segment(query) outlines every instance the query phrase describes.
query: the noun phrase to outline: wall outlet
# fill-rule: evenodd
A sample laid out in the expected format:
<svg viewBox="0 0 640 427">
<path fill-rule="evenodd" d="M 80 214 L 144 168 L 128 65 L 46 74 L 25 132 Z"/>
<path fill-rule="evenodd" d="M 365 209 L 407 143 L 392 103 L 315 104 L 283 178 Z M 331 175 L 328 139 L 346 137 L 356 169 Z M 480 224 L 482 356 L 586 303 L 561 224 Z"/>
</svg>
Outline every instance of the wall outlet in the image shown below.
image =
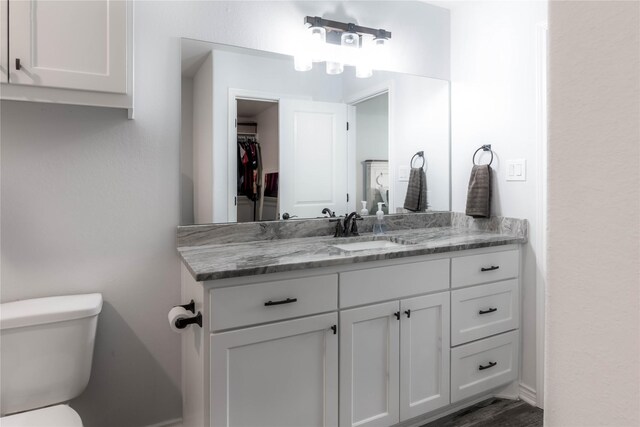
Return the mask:
<svg viewBox="0 0 640 427">
<path fill-rule="evenodd" d="M 408 182 L 410 173 L 410 167 L 408 166 L 399 166 L 398 171 L 398 181 L 403 182 Z"/>
<path fill-rule="evenodd" d="M 507 174 L 506 181 L 526 181 L 526 159 L 512 159 L 507 161 Z"/>
</svg>

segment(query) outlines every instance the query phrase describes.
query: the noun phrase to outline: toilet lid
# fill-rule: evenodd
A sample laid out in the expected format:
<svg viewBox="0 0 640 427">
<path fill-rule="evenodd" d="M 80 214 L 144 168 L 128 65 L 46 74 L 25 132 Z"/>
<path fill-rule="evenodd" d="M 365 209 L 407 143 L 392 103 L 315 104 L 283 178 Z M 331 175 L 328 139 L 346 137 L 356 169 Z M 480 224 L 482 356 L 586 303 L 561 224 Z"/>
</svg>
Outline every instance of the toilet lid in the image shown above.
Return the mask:
<svg viewBox="0 0 640 427">
<path fill-rule="evenodd" d="M 73 409 L 66 405 L 58 405 L 11 415 L 0 418 L 0 425 L 3 427 L 82 427 L 82 422 L 80 417 Z"/>
</svg>

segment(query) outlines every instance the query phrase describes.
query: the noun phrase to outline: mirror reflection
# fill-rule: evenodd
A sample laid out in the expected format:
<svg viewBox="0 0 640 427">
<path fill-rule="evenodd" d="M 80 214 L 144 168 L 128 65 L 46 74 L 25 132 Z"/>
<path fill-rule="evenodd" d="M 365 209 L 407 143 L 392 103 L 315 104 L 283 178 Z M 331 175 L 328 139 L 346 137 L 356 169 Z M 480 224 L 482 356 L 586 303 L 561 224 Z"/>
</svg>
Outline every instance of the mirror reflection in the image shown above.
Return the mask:
<svg viewBox="0 0 640 427">
<path fill-rule="evenodd" d="M 376 70 L 370 78 L 358 78 L 346 67 L 341 75 L 327 75 L 320 66 L 304 73 L 295 70 L 293 58 L 289 56 L 185 39 L 182 43 L 182 109 L 181 154 L 182 198 L 181 224 L 286 220 L 339 215 L 354 211 L 375 214 L 380 202 L 384 213 L 403 213 L 412 167 L 420 167 L 422 161 L 410 161 L 417 152 L 423 151 L 426 176 L 426 210 L 449 210 L 449 82 L 425 77 Z"/>
</svg>

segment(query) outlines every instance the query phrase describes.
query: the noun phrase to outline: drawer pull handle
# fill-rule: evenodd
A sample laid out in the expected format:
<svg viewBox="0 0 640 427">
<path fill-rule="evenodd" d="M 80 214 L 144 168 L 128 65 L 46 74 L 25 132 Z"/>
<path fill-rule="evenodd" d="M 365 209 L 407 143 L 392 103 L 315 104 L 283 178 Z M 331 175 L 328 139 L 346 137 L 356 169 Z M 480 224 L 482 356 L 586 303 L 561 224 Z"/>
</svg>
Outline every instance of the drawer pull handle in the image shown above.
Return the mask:
<svg viewBox="0 0 640 427">
<path fill-rule="evenodd" d="M 16 58 L 15 61 L 15 66 L 16 70 L 21 70 L 22 67 L 20 58 Z"/>
<path fill-rule="evenodd" d="M 497 362 L 489 362 L 489 364 L 485 366 L 479 365 L 479 368 L 477 369 L 481 370 L 479 371 L 491 368 L 497 365 Z"/>
<path fill-rule="evenodd" d="M 264 306 L 272 306 L 286 304 L 297 302 L 297 298 L 286 298 L 288 299 L 277 301 L 269 301 L 264 303 Z"/>
<path fill-rule="evenodd" d="M 497 308 L 490 308 L 486 310 L 481 310 L 479 311 L 479 315 L 487 314 L 490 313 L 494 312 L 498 310 Z"/>
<path fill-rule="evenodd" d="M 332 325 L 330 329 L 332 330 L 334 335 L 338 334 L 337 333 L 337 325 Z"/>
<path fill-rule="evenodd" d="M 395 312 L 394 315 L 398 321 L 399 319 L 400 321 L 400 312 L 398 311 L 399 312 Z"/>
<path fill-rule="evenodd" d="M 491 271 L 499 269 L 499 266 L 492 266 L 488 268 L 482 267 L 481 270 L 482 272 Z"/>
<path fill-rule="evenodd" d="M 411 310 L 409 309 L 404 312 L 407 316 L 407 318 L 410 318 L 411 314 Z"/>
</svg>

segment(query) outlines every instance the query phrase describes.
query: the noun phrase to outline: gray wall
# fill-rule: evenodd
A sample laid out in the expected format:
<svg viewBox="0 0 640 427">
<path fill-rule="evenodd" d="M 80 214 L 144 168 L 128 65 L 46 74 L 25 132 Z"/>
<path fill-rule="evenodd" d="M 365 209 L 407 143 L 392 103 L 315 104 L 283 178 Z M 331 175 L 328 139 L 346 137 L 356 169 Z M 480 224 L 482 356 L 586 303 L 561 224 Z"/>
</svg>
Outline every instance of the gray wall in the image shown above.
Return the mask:
<svg viewBox="0 0 640 427">
<path fill-rule="evenodd" d="M 363 25 L 386 28 L 393 31 L 392 70 L 448 79 L 449 75 L 449 31 L 447 10 L 416 2 L 150 2 L 135 3 L 135 120 L 129 122 L 124 111 L 96 108 L 1 101 L 1 287 L 3 301 L 51 295 L 101 291 L 106 301 L 99 322 L 93 372 L 89 387 L 81 397 L 72 403 L 88 426 L 143 426 L 181 416 L 179 336 L 170 332 L 166 322 L 167 309 L 179 302 L 179 259 L 175 250 L 175 230 L 180 218 L 180 79 L 179 36 L 287 53 L 291 53 L 291 31 L 299 31 L 304 15 L 319 15 L 342 20 L 356 19 Z"/>
<path fill-rule="evenodd" d="M 640 121 L 640 3 L 628 1 L 553 1 L 549 8 L 549 203 L 548 303 L 546 313 L 546 398 L 544 425 L 551 427 L 578 426 L 640 426 L 640 420 Z"/>
</svg>

